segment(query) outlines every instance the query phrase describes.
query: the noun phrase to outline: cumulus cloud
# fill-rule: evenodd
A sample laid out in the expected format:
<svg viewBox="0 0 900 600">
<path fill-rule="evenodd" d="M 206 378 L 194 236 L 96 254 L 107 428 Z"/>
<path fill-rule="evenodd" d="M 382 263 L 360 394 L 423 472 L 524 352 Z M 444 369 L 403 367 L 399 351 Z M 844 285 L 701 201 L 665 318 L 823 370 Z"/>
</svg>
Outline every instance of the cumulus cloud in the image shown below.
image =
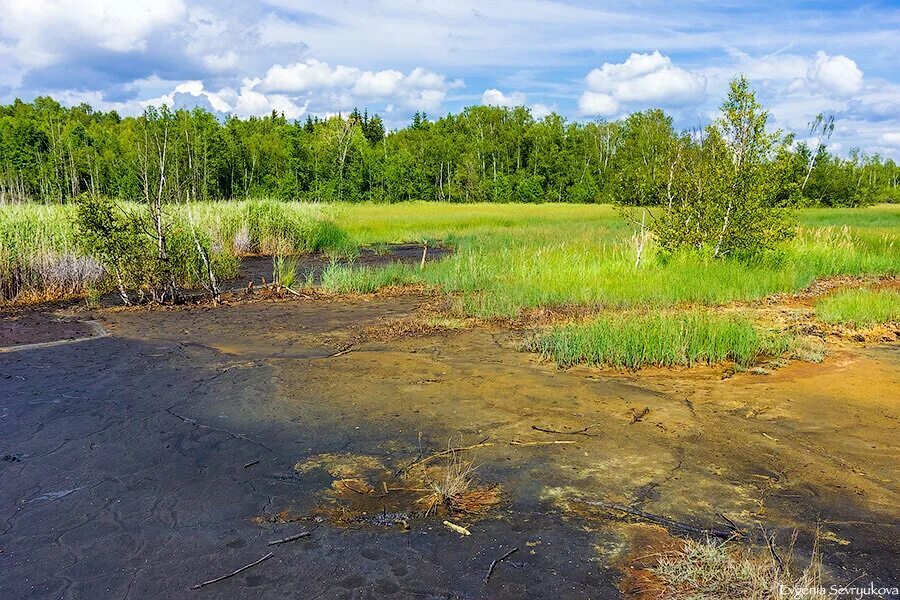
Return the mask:
<svg viewBox="0 0 900 600">
<path fill-rule="evenodd" d="M 524 93 L 516 91 L 507 94 L 495 88 L 484 90 L 481 101 L 482 105 L 504 107 L 510 108 L 523 105 L 527 102 L 527 97 Z"/>
<path fill-rule="evenodd" d="M 620 111 L 620 105 L 610 94 L 603 93 L 587 90 L 579 97 L 578 104 L 579 112 L 584 115 L 608 117 L 615 115 Z"/>
<path fill-rule="evenodd" d="M 332 97 L 339 106 L 376 99 L 393 99 L 414 110 L 434 110 L 439 109 L 449 89 L 463 85 L 461 80 L 448 81 L 445 76 L 422 68 L 414 68 L 407 74 L 394 70 L 368 71 L 342 65 L 332 66 L 316 59 L 307 59 L 306 61 L 285 65 L 273 65 L 258 84 L 261 91 L 279 92 L 287 94 L 303 94 L 326 91 L 333 93 Z"/>
<path fill-rule="evenodd" d="M 549 106 L 543 103 L 535 103 L 529 107 L 531 110 L 532 117 L 536 120 L 541 120 L 548 116 L 557 109 L 555 106 Z"/>
<path fill-rule="evenodd" d="M 605 63 L 602 67 L 592 70 L 586 78 L 587 89 L 579 99 L 579 109 L 584 114 L 609 116 L 618 111 L 620 104 L 647 105 L 674 107 L 698 104 L 705 99 L 706 81 L 704 77 L 674 65 L 669 57 L 656 51 L 646 54 L 633 53 L 622 63 Z"/>
<path fill-rule="evenodd" d="M 824 90 L 840 96 L 849 96 L 861 90 L 863 85 L 863 73 L 858 67 L 855 61 L 846 56 L 840 55 L 830 56 L 822 50 L 816 54 L 815 62 L 807 74 L 807 79 Z"/>
<path fill-rule="evenodd" d="M 0 35 L 14 43 L 17 59 L 25 65 L 37 66 L 50 64 L 72 46 L 91 46 L 114 52 L 142 51 L 146 49 L 148 36 L 183 19 L 187 11 L 183 0 L 130 0 L 126 2 L 114 0 L 0 0 Z"/>
</svg>

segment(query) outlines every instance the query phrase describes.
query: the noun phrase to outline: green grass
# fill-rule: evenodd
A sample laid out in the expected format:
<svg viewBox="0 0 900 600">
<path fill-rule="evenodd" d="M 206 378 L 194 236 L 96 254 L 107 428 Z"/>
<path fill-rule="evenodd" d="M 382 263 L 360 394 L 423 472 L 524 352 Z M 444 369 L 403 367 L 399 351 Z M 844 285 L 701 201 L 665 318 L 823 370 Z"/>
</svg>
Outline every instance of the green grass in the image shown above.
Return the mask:
<svg viewBox="0 0 900 600">
<path fill-rule="evenodd" d="M 191 204 L 190 208 L 183 205 L 169 205 L 167 213 L 168 241 L 179 283 L 186 286 L 199 285 L 200 270 L 194 263 L 195 254 L 193 238 L 189 235 L 188 210 L 192 212 L 200 236 L 210 244 L 215 273 L 220 280 L 237 274 L 238 255 L 255 253 L 268 254 L 294 254 L 323 251 L 340 256 L 352 256 L 357 246 L 334 221 L 327 206 L 262 200 L 247 201 Z M 74 220 L 76 209 L 75 205 L 52 206 L 26 204 L 0 206 L 0 301 L 26 297 L 49 298 L 68 295 L 86 294 L 97 287 L 109 289 L 111 283 L 97 263 L 85 255 L 78 241 Z M 133 203 L 120 203 L 124 211 L 137 211 L 143 207 Z"/>
<path fill-rule="evenodd" d="M 857 209 L 813 209 L 800 211 L 801 228 L 796 238 L 775 251 L 749 261 L 708 259 L 692 255 L 664 255 L 650 243 L 639 266 L 635 266 L 635 230 L 611 206 L 560 204 L 477 204 L 457 205 L 419 202 L 395 204 L 309 204 L 258 200 L 196 204 L 193 209 L 197 225 L 221 254 L 325 251 L 334 257 L 353 258 L 359 245 L 383 246 L 392 242 L 442 242 L 454 247 L 453 255 L 441 261 L 429 261 L 421 271 L 418 264 L 379 268 L 334 266 L 324 274 L 324 286 L 338 292 L 370 292 L 389 285 L 408 284 L 431 286 L 453 294 L 459 314 L 513 317 L 524 309 L 543 306 L 586 305 L 621 307 L 668 307 L 682 303 L 717 304 L 803 289 L 816 279 L 834 275 L 900 275 L 900 206 L 888 205 Z M 78 255 L 78 246 L 69 218 L 72 206 L 0 206 L 0 285 L 35 256 Z M 176 214 L 185 207 L 174 207 Z"/>
<path fill-rule="evenodd" d="M 900 321 L 900 292 L 894 290 L 850 289 L 835 293 L 817 302 L 815 309 L 817 318 L 829 323 L 843 324 L 855 327 L 866 327 L 884 323 Z"/>
<path fill-rule="evenodd" d="M 410 203 L 399 205 L 343 206 L 336 208 L 336 220 L 358 244 L 443 239 L 455 247 L 454 255 L 419 272 L 417 265 L 392 273 L 391 282 L 423 283 L 457 294 L 460 312 L 481 316 L 513 316 L 525 308 L 560 305 L 652 306 L 665 307 L 685 302 L 713 304 L 757 299 L 773 293 L 800 291 L 818 278 L 836 275 L 897 275 L 900 271 L 900 206 L 882 206 L 870 208 L 802 211 L 799 235 L 778 250 L 748 261 L 707 259 L 693 255 L 664 256 L 650 243 L 641 265 L 635 266 L 634 230 L 609 206 L 581 205 L 453 205 Z M 355 289 L 377 288 L 381 274 L 371 270 L 354 279 Z"/>
<path fill-rule="evenodd" d="M 680 313 L 646 314 L 625 313 L 601 316 L 591 322 L 566 325 L 537 336 L 526 347 L 554 360 L 560 366 L 583 364 L 635 369 L 647 366 L 690 366 L 698 363 L 715 364 L 730 361 L 746 366 L 764 357 L 779 356 L 790 349 L 791 341 L 788 337 L 763 331 L 746 318 L 711 314 L 704 311 L 694 310 Z"/>
</svg>

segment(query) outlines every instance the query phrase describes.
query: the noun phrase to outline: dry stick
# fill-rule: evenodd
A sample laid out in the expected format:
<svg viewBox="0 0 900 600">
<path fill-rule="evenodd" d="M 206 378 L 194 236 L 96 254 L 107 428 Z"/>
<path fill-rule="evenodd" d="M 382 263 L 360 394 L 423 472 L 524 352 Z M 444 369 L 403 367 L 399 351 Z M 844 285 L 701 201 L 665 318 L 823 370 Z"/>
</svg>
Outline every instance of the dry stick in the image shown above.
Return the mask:
<svg viewBox="0 0 900 600">
<path fill-rule="evenodd" d="M 252 461 L 245 464 L 243 466 L 245 469 L 260 463 L 260 460 L 258 459 L 253 461 Z"/>
<path fill-rule="evenodd" d="M 254 562 L 244 566 L 226 575 L 197 584 L 191 587 L 193 591 L 229 578 L 234 576 L 263 562 L 274 556 L 271 552 Z"/>
<path fill-rule="evenodd" d="M 497 564 L 498 564 L 519 550 L 517 546 L 499 558 L 494 560 L 491 564 L 484 579 L 484 584 L 488 583 L 489 580 Z"/>
<path fill-rule="evenodd" d="M 555 445 L 559 445 L 578 444 L 579 442 L 572 440 L 563 440 L 541 441 L 527 441 L 512 440 L 509 445 L 516 446 L 536 446 Z"/>
<path fill-rule="evenodd" d="M 586 433 L 586 432 L 595 427 L 599 426 L 599 424 L 592 424 L 582 429 L 574 431 L 569 431 L 555 430 L 553 429 L 540 427 L 536 425 L 532 425 L 532 429 L 538 431 L 546 433 L 556 434 L 573 435 L 585 435 L 590 437 L 590 434 Z"/>
<path fill-rule="evenodd" d="M 480 442 L 471 446 L 450 448 L 425 457 L 421 457 L 416 459 L 410 463 L 400 468 L 395 471 L 395 476 L 398 476 L 415 466 L 423 464 L 437 458 L 458 452 L 469 450 L 481 447 L 493 446 L 494 444 L 486 441 L 490 438 L 485 438 Z"/>
<path fill-rule="evenodd" d="M 311 535 L 311 531 L 304 531 L 304 532 L 268 542 L 267 546 L 272 546 L 290 542 L 298 540 L 307 537 Z"/>
<path fill-rule="evenodd" d="M 423 252 L 420 264 L 420 270 L 424 269 L 426 259 L 428 246 L 426 241 L 423 248 Z"/>
<path fill-rule="evenodd" d="M 769 536 L 763 528 L 761 524 L 759 527 L 762 534 L 765 540 L 771 555 L 776 562 L 776 565 L 779 573 L 783 573 L 785 569 L 784 564 L 781 558 L 778 554 L 774 546 L 774 535 L 770 538 Z"/>
<path fill-rule="evenodd" d="M 727 539 L 740 534 L 740 532 L 710 528 L 701 528 L 678 522 L 663 516 L 657 515 L 624 505 L 612 503 L 598 502 L 594 502 L 588 501 L 587 504 L 609 510 L 617 511 L 655 523 L 671 529 L 676 529 L 688 533 L 692 533 L 698 535 L 711 535 L 718 538 Z"/>
</svg>

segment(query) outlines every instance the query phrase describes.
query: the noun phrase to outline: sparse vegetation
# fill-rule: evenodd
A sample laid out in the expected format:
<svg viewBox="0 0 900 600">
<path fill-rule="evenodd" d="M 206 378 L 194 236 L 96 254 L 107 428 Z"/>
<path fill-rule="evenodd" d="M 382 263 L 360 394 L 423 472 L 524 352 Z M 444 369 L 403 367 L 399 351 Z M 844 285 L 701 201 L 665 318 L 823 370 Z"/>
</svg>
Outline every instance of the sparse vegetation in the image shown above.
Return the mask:
<svg viewBox="0 0 900 600">
<path fill-rule="evenodd" d="M 889 289 L 877 290 L 863 288 L 843 290 L 835 293 L 819 301 L 816 305 L 816 316 L 826 322 L 847 325 L 854 327 L 866 327 L 884 323 L 900 321 L 900 291 Z"/>
<path fill-rule="evenodd" d="M 794 554 L 795 538 L 781 556 L 774 550 L 753 548 L 738 543 L 713 539 L 685 539 L 681 549 L 663 554 L 651 571 L 661 580 L 663 587 L 658 597 L 670 600 L 719 600 L 727 598 L 750 600 L 775 600 L 786 598 L 801 600 L 824 600 L 829 597 L 823 584 L 821 559 L 816 543 L 807 567 L 797 568 Z"/>
<path fill-rule="evenodd" d="M 566 325 L 537 336 L 528 344 L 528 348 L 554 360 L 561 366 L 587 364 L 635 369 L 647 366 L 690 366 L 697 363 L 714 364 L 729 361 L 745 366 L 763 357 L 777 356 L 791 349 L 791 339 L 779 334 L 763 331 L 747 318 L 736 316 L 723 316 L 697 310 L 687 312 L 658 314 L 630 313 L 601 316 L 590 322 Z"/>
</svg>

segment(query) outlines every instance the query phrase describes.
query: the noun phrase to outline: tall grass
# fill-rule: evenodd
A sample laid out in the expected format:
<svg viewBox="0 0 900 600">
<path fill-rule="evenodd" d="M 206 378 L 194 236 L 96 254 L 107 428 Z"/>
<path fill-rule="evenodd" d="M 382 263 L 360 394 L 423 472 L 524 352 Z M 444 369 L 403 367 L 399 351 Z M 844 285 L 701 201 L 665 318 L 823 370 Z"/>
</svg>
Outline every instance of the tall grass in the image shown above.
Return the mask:
<svg viewBox="0 0 900 600">
<path fill-rule="evenodd" d="M 213 269 L 220 280 L 236 275 L 239 255 L 252 253 L 269 254 L 295 254 L 316 251 L 330 251 L 344 255 L 356 245 L 334 221 L 325 207 L 318 205 L 292 204 L 269 200 L 246 201 L 167 206 L 168 245 L 178 284 L 188 287 L 199 284 L 203 271 L 188 224 L 188 210 L 190 210 L 200 237 L 210 251 Z M 85 253 L 78 240 L 74 205 L 55 206 L 18 204 L 0 206 L 0 301 L 34 298 L 41 299 L 83 294 L 90 288 L 110 288 L 109 278 L 98 261 Z M 120 203 L 124 211 L 138 211 L 142 206 L 132 203 Z"/>
<path fill-rule="evenodd" d="M 359 243 L 440 239 L 451 242 L 456 253 L 442 261 L 428 264 L 422 272 L 410 265 L 400 272 L 393 268 L 391 282 L 426 283 L 458 294 L 461 311 L 482 316 L 512 316 L 525 308 L 553 305 L 669 306 L 683 302 L 714 303 L 757 299 L 773 293 L 801 290 L 818 278 L 836 275 L 897 275 L 900 271 L 900 207 L 888 206 L 866 209 L 801 212 L 801 221 L 805 223 L 795 238 L 777 250 L 749 260 L 703 258 L 692 254 L 664 255 L 650 242 L 641 264 L 635 267 L 634 231 L 611 207 L 587 205 L 481 205 L 453 206 L 417 203 L 386 206 L 338 207 L 338 220 Z M 376 286 L 381 274 L 371 271 L 358 274 L 354 284 L 358 290 Z"/>
<path fill-rule="evenodd" d="M 892 322 L 900 322 L 900 292 L 893 290 L 851 289 L 835 293 L 817 302 L 815 309 L 817 317 L 825 322 L 849 325 L 855 327 L 866 327 L 878 324 Z"/>
<path fill-rule="evenodd" d="M 554 360 L 561 366 L 584 364 L 634 369 L 649 366 L 690 366 L 697 363 L 714 364 L 731 361 L 745 366 L 761 358 L 780 355 L 790 348 L 792 342 L 786 337 L 763 331 L 746 318 L 711 314 L 703 311 L 694 310 L 681 313 L 653 314 L 626 313 L 615 315 L 604 315 L 590 322 L 566 325 L 537 336 L 528 344 L 528 348 Z"/>
<path fill-rule="evenodd" d="M 526 308 L 557 305 L 670 306 L 684 302 L 710 304 L 756 299 L 777 292 L 797 291 L 811 284 L 815 279 L 835 275 L 900 275 L 900 206 L 882 206 L 859 209 L 815 209 L 800 211 L 801 228 L 796 238 L 775 251 L 750 260 L 716 260 L 690 255 L 665 255 L 649 242 L 640 265 L 635 266 L 634 230 L 611 206 L 598 205 L 548 204 L 543 205 L 408 203 L 386 205 L 312 204 L 254 200 L 192 204 L 192 209 L 198 228 L 208 237 L 215 255 L 295 253 L 321 250 L 340 257 L 353 257 L 357 246 L 404 242 L 444 242 L 456 251 L 445 260 L 428 262 L 423 270 L 414 265 L 375 268 L 331 267 L 323 277 L 323 285 L 333 290 L 365 292 L 396 284 L 415 284 L 437 287 L 457 296 L 459 311 L 482 316 L 512 316 Z M 73 207 L 18 205 L 0 208 L 0 281 L 6 282 L 34 256 L 81 256 L 69 216 Z M 173 219 L 186 210 L 183 206 L 173 206 Z"/>
</svg>

